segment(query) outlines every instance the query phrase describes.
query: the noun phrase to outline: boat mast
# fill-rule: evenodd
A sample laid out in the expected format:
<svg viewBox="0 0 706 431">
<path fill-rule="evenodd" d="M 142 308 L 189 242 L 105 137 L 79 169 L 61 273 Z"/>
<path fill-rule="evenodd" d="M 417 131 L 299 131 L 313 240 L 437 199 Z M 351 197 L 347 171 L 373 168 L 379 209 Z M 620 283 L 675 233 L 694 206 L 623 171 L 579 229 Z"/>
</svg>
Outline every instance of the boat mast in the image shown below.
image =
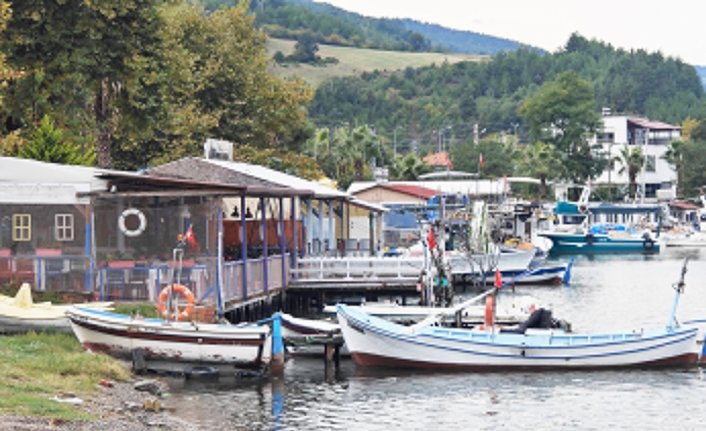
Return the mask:
<svg viewBox="0 0 706 431">
<path fill-rule="evenodd" d="M 685 284 L 684 280 L 687 270 L 688 256 L 684 261 L 679 280 L 672 286 L 675 290 L 675 294 L 669 319 L 667 326 L 667 329 L 671 331 L 672 330 L 679 326 L 676 316 L 676 312 L 681 294 L 684 292 Z"/>
</svg>

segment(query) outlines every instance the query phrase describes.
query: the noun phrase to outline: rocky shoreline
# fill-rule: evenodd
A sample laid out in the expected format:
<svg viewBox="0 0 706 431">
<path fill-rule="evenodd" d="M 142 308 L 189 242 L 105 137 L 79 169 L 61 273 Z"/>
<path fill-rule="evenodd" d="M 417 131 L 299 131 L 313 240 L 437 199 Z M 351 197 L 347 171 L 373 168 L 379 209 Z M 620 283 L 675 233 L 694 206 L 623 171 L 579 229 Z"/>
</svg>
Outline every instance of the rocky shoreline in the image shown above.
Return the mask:
<svg viewBox="0 0 706 431">
<path fill-rule="evenodd" d="M 92 420 L 77 420 L 67 421 L 26 416 L 0 415 L 0 430 L 27 431 L 53 430 L 80 431 L 98 430 L 109 431 L 141 431 L 166 429 L 176 431 L 199 430 L 198 425 L 190 423 L 179 418 L 170 411 L 168 403 L 162 396 L 168 387 L 158 379 L 137 379 L 127 382 L 101 382 L 99 391 L 89 399 L 81 400 L 78 407 L 96 418 Z M 79 402 L 73 397 L 72 402 Z"/>
</svg>

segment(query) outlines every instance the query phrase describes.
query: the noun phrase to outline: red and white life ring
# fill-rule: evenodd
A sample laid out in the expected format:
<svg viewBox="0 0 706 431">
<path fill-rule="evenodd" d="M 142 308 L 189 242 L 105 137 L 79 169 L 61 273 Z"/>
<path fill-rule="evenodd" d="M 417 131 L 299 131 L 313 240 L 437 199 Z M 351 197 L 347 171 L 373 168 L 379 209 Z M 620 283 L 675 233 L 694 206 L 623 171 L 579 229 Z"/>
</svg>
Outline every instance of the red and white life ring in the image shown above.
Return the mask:
<svg viewBox="0 0 706 431">
<path fill-rule="evenodd" d="M 189 318 L 194 309 L 195 301 L 195 296 L 186 286 L 179 284 L 175 284 L 166 287 L 160 292 L 156 306 L 162 316 L 163 317 L 168 320 L 174 320 L 182 321 Z M 170 294 L 170 290 L 174 294 L 178 294 L 183 298 L 186 303 L 186 305 L 181 311 L 175 314 L 167 309 L 168 298 Z"/>
</svg>

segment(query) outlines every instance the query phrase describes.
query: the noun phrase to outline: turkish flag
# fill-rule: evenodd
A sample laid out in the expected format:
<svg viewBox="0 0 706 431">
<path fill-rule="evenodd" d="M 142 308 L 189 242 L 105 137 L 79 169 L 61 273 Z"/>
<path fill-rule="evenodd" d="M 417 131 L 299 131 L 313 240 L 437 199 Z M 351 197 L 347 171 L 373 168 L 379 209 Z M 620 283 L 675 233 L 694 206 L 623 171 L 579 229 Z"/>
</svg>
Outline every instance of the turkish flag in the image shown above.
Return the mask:
<svg viewBox="0 0 706 431">
<path fill-rule="evenodd" d="M 436 244 L 435 241 L 435 235 L 434 237 L 433 229 L 430 229 L 428 233 L 427 242 L 429 249 L 434 249 Z"/>
<path fill-rule="evenodd" d="M 479 166 L 482 167 L 484 166 L 484 162 L 483 155 L 481 152 L 479 155 Z"/>
<path fill-rule="evenodd" d="M 189 248 L 196 252 L 200 252 L 200 247 L 195 238 L 195 237 L 193 229 L 193 225 L 190 225 L 186 232 L 185 237 L 186 243 L 188 244 Z"/>
</svg>

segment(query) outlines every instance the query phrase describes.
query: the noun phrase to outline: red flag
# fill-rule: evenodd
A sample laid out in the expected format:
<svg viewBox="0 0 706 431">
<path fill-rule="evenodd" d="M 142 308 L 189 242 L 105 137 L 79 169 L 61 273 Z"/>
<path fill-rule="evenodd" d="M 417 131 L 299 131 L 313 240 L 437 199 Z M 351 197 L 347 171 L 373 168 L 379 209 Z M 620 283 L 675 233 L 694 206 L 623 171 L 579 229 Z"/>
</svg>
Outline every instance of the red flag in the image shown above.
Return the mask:
<svg viewBox="0 0 706 431">
<path fill-rule="evenodd" d="M 190 225 L 186 232 L 185 237 L 185 239 L 188 245 L 193 251 L 198 252 L 200 251 L 200 247 L 195 238 L 195 236 L 193 230 L 193 225 Z"/>
<path fill-rule="evenodd" d="M 428 233 L 427 241 L 429 249 L 434 249 L 436 244 L 435 241 L 435 237 L 433 231 L 433 229 L 430 229 Z"/>
<path fill-rule="evenodd" d="M 502 286 L 502 279 L 501 274 L 498 268 L 496 268 L 495 277 L 494 287 L 499 288 Z"/>
<path fill-rule="evenodd" d="M 482 167 L 484 166 L 484 162 L 483 155 L 481 152 L 479 155 L 479 166 Z"/>
</svg>

